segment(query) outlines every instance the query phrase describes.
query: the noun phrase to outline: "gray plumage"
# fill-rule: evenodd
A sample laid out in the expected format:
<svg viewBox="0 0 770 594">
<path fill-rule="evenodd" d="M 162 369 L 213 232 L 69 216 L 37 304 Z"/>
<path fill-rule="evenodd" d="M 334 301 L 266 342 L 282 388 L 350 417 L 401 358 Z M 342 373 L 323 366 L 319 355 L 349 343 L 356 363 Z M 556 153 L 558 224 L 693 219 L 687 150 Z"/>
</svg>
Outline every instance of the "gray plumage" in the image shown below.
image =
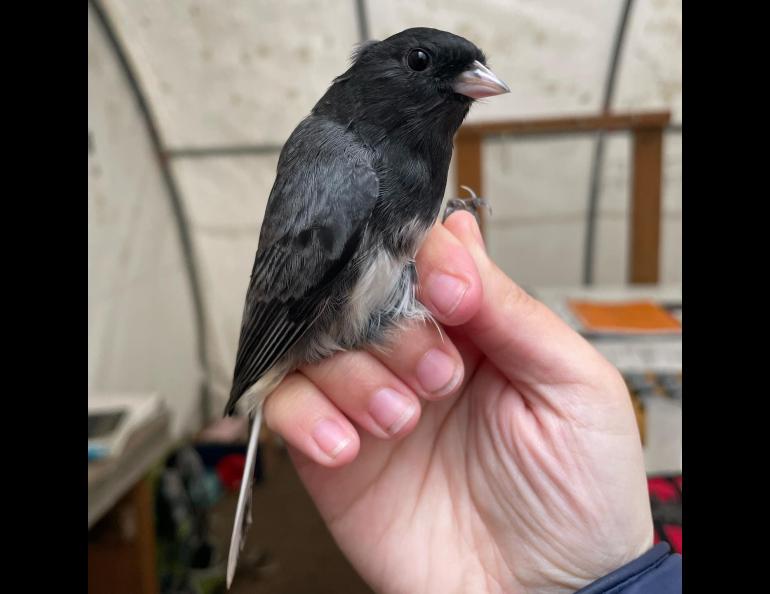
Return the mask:
<svg viewBox="0 0 770 594">
<path fill-rule="evenodd" d="M 484 54 L 469 41 L 442 31 L 421 28 L 407 30 L 384 41 L 367 43 L 356 50 L 351 68 L 339 77 L 287 140 L 279 159 L 276 179 L 268 201 L 245 304 L 231 392 L 226 414 L 245 403 L 245 412 L 253 417 L 284 375 L 302 364 L 321 360 L 339 349 L 349 350 L 383 342 L 392 328 L 405 319 L 426 317 L 427 312 L 416 299 L 415 254 L 439 213 L 451 158 L 453 137 L 475 97 L 504 93 L 507 88 L 484 67 Z M 228 568 L 229 587 L 247 523 L 245 508 L 250 495 L 249 481 L 243 480 Z M 258 424 L 253 422 L 246 476 L 253 472 Z"/>
</svg>

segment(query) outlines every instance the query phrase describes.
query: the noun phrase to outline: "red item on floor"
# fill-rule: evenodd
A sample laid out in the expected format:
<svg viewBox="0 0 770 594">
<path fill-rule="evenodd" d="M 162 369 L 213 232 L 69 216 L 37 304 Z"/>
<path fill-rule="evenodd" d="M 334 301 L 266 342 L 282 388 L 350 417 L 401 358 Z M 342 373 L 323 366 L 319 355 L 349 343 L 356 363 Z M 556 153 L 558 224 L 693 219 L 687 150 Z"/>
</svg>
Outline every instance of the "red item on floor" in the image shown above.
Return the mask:
<svg viewBox="0 0 770 594">
<path fill-rule="evenodd" d="M 682 475 L 666 475 L 660 476 L 648 477 L 648 485 L 652 509 L 654 532 L 654 544 L 664 541 L 668 543 L 674 552 L 682 554 Z"/>
<path fill-rule="evenodd" d="M 663 502 L 677 501 L 679 490 L 673 480 L 665 477 L 653 477 L 648 479 L 648 485 L 651 497 Z"/>
<path fill-rule="evenodd" d="M 216 466 L 216 471 L 219 478 L 224 487 L 229 490 L 235 492 L 239 489 L 245 466 L 245 462 L 246 458 L 245 454 L 238 453 L 236 454 L 230 454 L 222 457 Z"/>
</svg>

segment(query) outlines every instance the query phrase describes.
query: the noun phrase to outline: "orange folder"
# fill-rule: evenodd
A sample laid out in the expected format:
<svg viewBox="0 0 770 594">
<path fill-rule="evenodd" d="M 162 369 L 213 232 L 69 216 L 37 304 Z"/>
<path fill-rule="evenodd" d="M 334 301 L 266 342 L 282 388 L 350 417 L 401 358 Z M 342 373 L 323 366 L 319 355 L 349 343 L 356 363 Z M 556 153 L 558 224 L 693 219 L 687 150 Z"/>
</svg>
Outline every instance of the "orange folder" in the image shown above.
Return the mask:
<svg viewBox="0 0 770 594">
<path fill-rule="evenodd" d="M 585 331 L 594 332 L 639 333 L 676 333 L 681 332 L 681 324 L 674 316 L 657 304 L 651 301 L 599 302 L 573 299 L 569 301 L 569 305 L 583 326 Z"/>
</svg>

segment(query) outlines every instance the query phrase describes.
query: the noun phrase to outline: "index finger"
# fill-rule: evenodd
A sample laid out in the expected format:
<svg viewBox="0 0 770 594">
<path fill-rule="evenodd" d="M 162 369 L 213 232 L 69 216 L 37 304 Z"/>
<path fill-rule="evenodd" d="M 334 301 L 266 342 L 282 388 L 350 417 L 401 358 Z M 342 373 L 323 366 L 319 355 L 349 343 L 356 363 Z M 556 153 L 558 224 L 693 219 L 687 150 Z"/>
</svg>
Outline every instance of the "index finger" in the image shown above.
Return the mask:
<svg viewBox="0 0 770 594">
<path fill-rule="evenodd" d="M 573 383 L 577 384 L 606 383 L 609 370 L 615 370 L 596 349 L 546 306 L 531 296 L 506 275 L 487 255 L 476 221 L 469 212 L 456 212 L 447 219 L 443 229 L 454 235 L 473 259 L 483 287 L 481 302 L 475 312 L 462 327 L 462 331 L 498 368 L 511 381 L 517 383 L 525 382 L 533 385 Z"/>
<path fill-rule="evenodd" d="M 447 325 L 454 326 L 467 322 L 478 310 L 482 301 L 483 288 L 475 262 L 462 242 L 444 227 L 440 222 L 433 226 L 416 257 L 416 266 L 419 279 L 418 298 L 438 320 Z"/>
</svg>

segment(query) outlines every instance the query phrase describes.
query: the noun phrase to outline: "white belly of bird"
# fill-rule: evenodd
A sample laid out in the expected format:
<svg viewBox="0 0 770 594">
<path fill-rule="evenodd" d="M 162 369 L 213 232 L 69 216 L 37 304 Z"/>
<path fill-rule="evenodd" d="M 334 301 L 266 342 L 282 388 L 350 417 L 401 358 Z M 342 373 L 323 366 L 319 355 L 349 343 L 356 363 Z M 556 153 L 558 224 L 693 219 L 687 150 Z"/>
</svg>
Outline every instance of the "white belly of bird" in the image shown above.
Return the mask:
<svg viewBox="0 0 770 594">
<path fill-rule="evenodd" d="M 383 250 L 371 259 L 368 266 L 361 274 L 351 294 L 347 310 L 349 327 L 358 334 L 362 333 L 369 325 L 372 312 L 386 313 L 395 310 L 401 313 L 406 313 L 414 299 L 414 287 L 404 287 L 404 270 L 409 261 L 404 258 L 394 258 L 387 251 Z"/>
</svg>

